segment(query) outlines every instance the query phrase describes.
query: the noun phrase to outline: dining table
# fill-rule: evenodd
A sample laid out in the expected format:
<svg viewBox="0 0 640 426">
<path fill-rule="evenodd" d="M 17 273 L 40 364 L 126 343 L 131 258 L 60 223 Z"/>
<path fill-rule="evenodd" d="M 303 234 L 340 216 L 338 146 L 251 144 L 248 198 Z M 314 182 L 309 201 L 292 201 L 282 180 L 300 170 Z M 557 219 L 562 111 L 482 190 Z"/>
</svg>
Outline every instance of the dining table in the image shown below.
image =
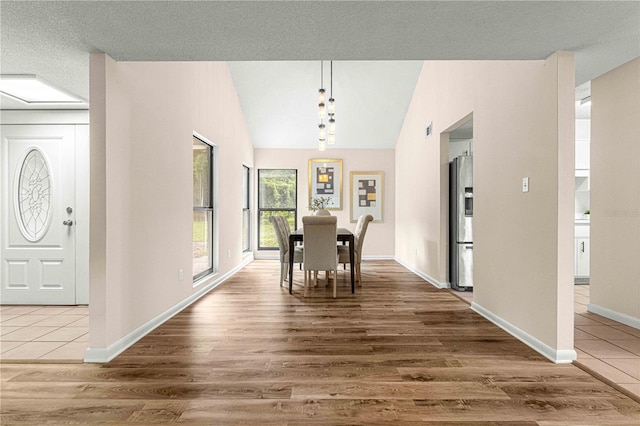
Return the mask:
<svg viewBox="0 0 640 426">
<path fill-rule="evenodd" d="M 349 248 L 350 266 L 350 270 L 351 288 L 352 294 L 355 293 L 354 276 L 355 257 L 354 250 L 354 235 L 348 228 L 337 228 L 337 241 L 344 243 L 342 244 L 348 243 Z M 294 249 L 297 242 L 303 242 L 304 238 L 303 228 L 300 228 L 290 233 L 289 238 L 289 293 L 292 293 L 294 253 Z"/>
</svg>

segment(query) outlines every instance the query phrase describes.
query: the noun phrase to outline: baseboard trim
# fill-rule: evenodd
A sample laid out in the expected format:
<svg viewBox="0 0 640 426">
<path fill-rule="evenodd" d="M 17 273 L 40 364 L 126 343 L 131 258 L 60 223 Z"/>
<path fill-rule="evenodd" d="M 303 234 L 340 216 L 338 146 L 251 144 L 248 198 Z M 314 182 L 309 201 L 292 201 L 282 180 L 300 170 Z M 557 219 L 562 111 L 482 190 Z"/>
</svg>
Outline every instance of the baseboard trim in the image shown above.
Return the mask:
<svg viewBox="0 0 640 426">
<path fill-rule="evenodd" d="M 587 311 L 607 318 L 637 329 L 640 329 L 640 318 L 636 318 L 626 314 L 620 313 L 604 307 L 594 304 L 587 304 Z"/>
<path fill-rule="evenodd" d="M 279 260 L 280 256 L 279 251 L 274 251 L 270 250 L 268 251 L 260 251 L 254 252 L 254 258 L 257 260 Z"/>
<path fill-rule="evenodd" d="M 558 350 L 553 348 L 509 322 L 472 301 L 470 308 L 479 314 L 539 353 L 556 364 L 564 364 L 571 363 L 578 358 L 576 351 L 572 349 Z"/>
<path fill-rule="evenodd" d="M 450 288 L 450 284 L 448 282 L 442 283 L 425 273 L 421 271 L 414 268 L 398 258 L 394 258 L 395 261 L 407 269 L 420 277 L 432 285 L 437 288 L 442 289 Z"/>
<path fill-rule="evenodd" d="M 362 258 L 362 260 L 395 260 L 395 257 L 391 255 L 371 255 L 367 256 L 363 255 Z"/>
<path fill-rule="evenodd" d="M 213 289 L 225 281 L 253 261 L 253 256 L 245 256 L 242 262 L 237 266 L 223 275 L 214 278 L 199 288 L 197 292 L 188 297 L 120 339 L 105 348 L 88 348 L 85 353 L 84 363 L 105 363 L 110 361 L 156 328 L 193 303 Z"/>
</svg>

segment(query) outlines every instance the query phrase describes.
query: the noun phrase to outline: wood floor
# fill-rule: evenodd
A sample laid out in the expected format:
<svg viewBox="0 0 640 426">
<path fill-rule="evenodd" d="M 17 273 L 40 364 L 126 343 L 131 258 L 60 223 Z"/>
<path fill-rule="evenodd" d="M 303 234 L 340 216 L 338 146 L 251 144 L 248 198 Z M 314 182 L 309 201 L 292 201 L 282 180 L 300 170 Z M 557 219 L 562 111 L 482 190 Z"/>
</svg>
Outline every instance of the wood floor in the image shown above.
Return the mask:
<svg viewBox="0 0 640 426">
<path fill-rule="evenodd" d="M 337 300 L 332 299 L 331 286 L 314 288 L 307 299 L 302 298 L 302 272 L 295 270 L 294 295 L 278 285 L 278 261 L 255 261 L 228 281 L 148 335 L 109 364 L 2 364 L 1 369 L 1 424 L 157 424 L 175 422 L 220 425 L 460 425 L 464 424 L 553 425 L 640 425 L 640 405 L 572 365 L 555 365 L 470 310 L 467 304 L 445 290 L 437 290 L 392 261 L 364 262 L 362 268 L 364 286 L 351 295 L 345 274 L 341 272 Z"/>
</svg>

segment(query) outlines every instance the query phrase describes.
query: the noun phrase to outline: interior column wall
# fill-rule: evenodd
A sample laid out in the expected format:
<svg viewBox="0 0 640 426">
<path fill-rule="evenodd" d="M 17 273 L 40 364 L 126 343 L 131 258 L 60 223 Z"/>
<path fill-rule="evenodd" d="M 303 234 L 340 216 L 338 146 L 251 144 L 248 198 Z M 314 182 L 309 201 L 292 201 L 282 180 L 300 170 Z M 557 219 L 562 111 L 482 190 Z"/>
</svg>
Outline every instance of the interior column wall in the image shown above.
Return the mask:
<svg viewBox="0 0 640 426">
<path fill-rule="evenodd" d="M 447 283 L 448 220 L 442 194 L 448 192 L 447 161 L 439 135 L 472 112 L 474 124 L 474 307 L 553 360 L 564 362 L 573 358 L 573 305 L 567 297 L 573 287 L 572 254 L 573 205 L 561 200 L 573 200 L 573 90 L 573 54 L 559 51 L 545 61 L 425 61 L 396 149 L 396 168 L 403 171 L 396 178 L 396 255 L 400 261 L 441 283 Z M 522 180 L 529 177 L 530 191 L 522 193 Z M 425 126 L 433 122 L 433 136 L 425 137 Z"/>
<path fill-rule="evenodd" d="M 613 70 L 593 80 L 591 84 L 591 212 L 590 301 L 589 310 L 640 329 L 640 229 L 640 59 L 636 59 Z"/>
<path fill-rule="evenodd" d="M 227 64 L 222 62 L 117 62 L 103 54 L 91 54 L 91 163 L 90 348 L 98 350 L 111 348 L 121 339 L 196 293 L 192 280 L 192 214 L 192 139 L 194 131 L 216 144 L 218 157 L 218 221 L 219 265 L 216 277 L 222 276 L 243 263 L 241 240 L 243 195 L 242 186 L 243 164 L 253 165 L 253 148 Z M 179 279 L 179 269 L 184 270 L 184 280 Z"/>
</svg>

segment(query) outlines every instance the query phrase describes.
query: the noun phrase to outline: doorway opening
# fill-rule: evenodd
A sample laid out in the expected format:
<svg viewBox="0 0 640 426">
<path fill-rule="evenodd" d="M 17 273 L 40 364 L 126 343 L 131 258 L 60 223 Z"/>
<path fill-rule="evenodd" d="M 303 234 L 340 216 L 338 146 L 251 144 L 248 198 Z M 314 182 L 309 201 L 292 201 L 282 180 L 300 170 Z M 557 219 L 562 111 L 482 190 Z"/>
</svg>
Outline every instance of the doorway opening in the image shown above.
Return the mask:
<svg viewBox="0 0 640 426">
<path fill-rule="evenodd" d="M 448 229 L 449 251 L 449 280 L 452 290 L 471 294 L 473 287 L 473 214 L 474 206 L 473 163 L 473 119 L 470 115 L 448 131 L 449 191 L 449 225 Z"/>
</svg>

